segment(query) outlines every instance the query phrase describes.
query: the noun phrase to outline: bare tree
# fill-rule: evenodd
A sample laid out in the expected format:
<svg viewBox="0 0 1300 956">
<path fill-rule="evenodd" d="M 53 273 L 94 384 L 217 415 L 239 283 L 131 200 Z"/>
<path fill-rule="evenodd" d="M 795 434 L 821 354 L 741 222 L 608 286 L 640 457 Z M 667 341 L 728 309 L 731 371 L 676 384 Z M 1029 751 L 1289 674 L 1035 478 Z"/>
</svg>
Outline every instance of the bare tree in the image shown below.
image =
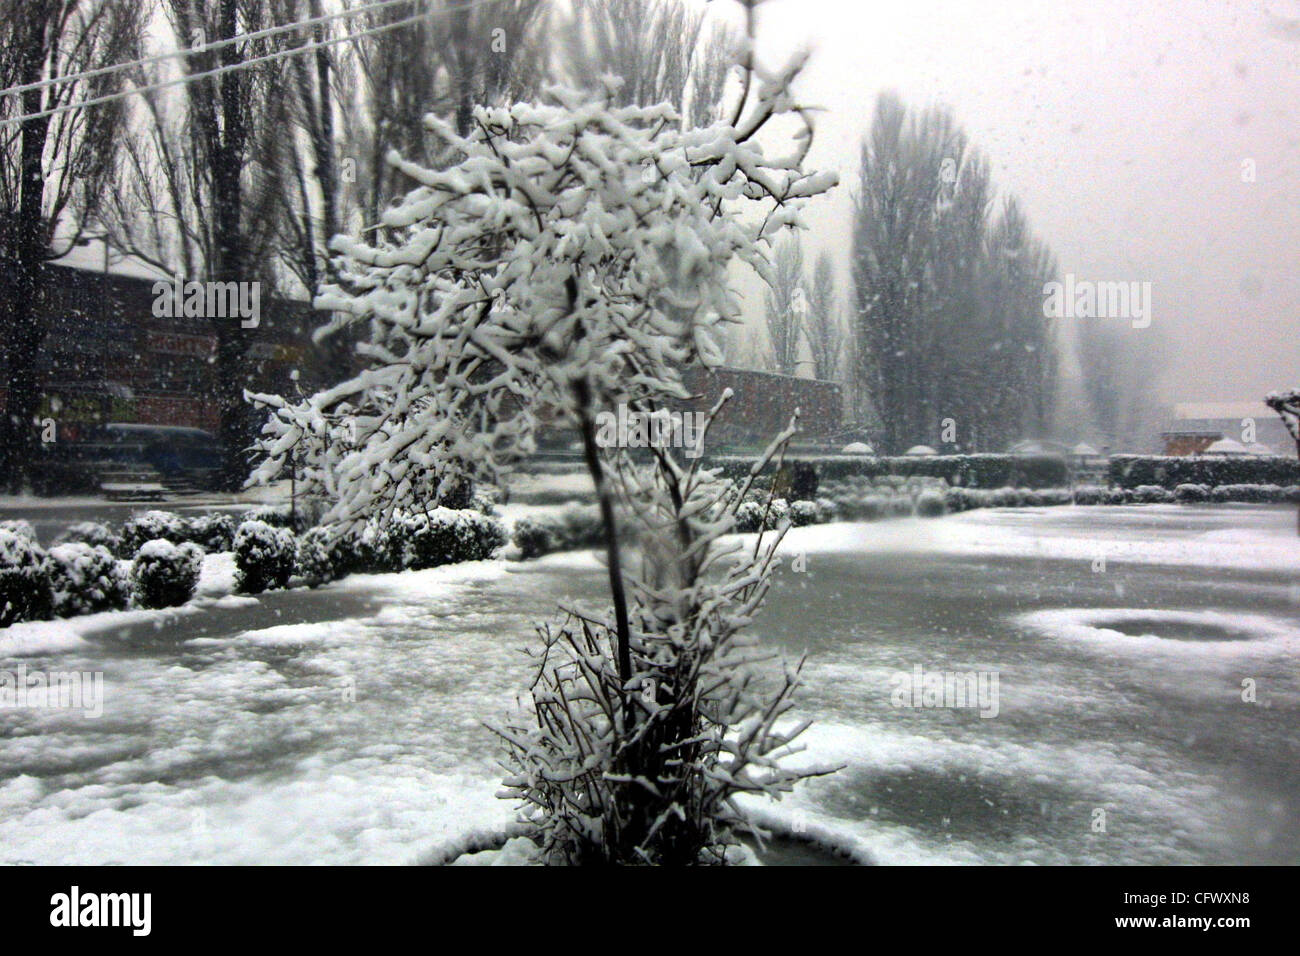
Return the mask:
<svg viewBox="0 0 1300 956">
<path fill-rule="evenodd" d="M 846 349 L 846 336 L 836 295 L 833 265 L 829 253 L 821 252 L 815 261 L 811 280 L 808 284 L 808 313 L 804 331 L 813 363 L 815 377 L 829 381 L 838 380 Z"/>
<path fill-rule="evenodd" d="M 674 0 L 576 0 L 573 21 L 564 33 L 568 37 L 566 63 L 571 80 L 586 83 L 605 73 L 621 77 L 624 83 L 617 95 L 620 103 L 650 105 L 665 102 L 674 105 L 687 128 L 706 124 L 721 118 L 718 113 L 728 75 L 738 59 L 739 36 L 707 19 L 707 10 Z"/>
<path fill-rule="evenodd" d="M 4 341 L 6 413 L 0 426 L 0 478 L 12 492 L 22 488 L 31 459 L 40 389 L 36 358 L 47 331 L 39 319 L 38 305 L 44 289 L 45 262 L 64 256 L 98 215 L 124 113 L 118 101 L 49 114 L 85 99 L 117 92 L 124 82 L 121 73 L 115 73 L 31 89 L 0 98 L 0 118 L 28 117 L 0 130 L 0 334 Z M 0 0 L 0 82 L 5 88 L 54 80 L 124 60 L 142 29 L 142 15 L 136 5 L 99 0 Z"/>
<path fill-rule="evenodd" d="M 804 271 L 802 248 L 798 238 L 792 235 L 782 238 L 776 247 L 765 300 L 765 316 L 768 345 L 768 368 L 787 376 L 796 374 L 804 331 L 804 325 L 809 306 L 807 293 L 803 287 Z"/>
</svg>

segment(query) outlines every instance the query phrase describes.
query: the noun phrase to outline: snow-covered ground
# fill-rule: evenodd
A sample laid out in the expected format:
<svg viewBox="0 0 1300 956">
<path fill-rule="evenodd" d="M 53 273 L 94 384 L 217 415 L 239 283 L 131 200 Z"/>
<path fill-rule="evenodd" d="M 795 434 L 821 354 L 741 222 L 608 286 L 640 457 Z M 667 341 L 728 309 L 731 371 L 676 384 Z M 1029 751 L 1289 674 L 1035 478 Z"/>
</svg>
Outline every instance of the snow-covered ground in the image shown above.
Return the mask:
<svg viewBox="0 0 1300 956">
<path fill-rule="evenodd" d="M 801 712 L 816 720 L 800 760 L 845 765 L 764 814 L 794 829 L 830 837 L 879 862 L 1300 863 L 1300 549 L 1290 509 L 1137 507 L 980 511 L 945 518 L 799 528 L 786 540 L 787 561 L 757 631 L 792 655 L 808 652 Z M 385 863 L 417 860 L 472 830 L 497 828 L 510 819 L 510 805 L 496 799 L 498 747 L 482 721 L 498 719 L 526 681 L 532 626 L 558 604 L 602 601 L 601 569 L 592 554 L 568 554 L 525 563 L 483 562 L 398 575 L 358 576 L 325 588 L 234 598 L 220 560 L 205 565 L 201 605 L 178 612 L 127 612 L 0 631 L 0 667 L 104 672 L 104 716 L 35 709 L 0 709 L 0 862 L 87 863 Z M 998 716 L 967 710 L 895 707 L 898 680 L 919 666 L 926 671 L 981 671 L 998 676 Z"/>
</svg>

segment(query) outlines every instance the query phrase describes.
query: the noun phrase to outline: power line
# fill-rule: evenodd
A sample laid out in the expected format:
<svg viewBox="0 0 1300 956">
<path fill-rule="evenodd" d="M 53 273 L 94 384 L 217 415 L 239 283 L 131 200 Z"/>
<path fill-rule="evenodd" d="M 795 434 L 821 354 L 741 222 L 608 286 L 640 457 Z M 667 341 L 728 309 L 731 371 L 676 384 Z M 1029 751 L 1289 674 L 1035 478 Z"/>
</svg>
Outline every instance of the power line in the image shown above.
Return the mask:
<svg viewBox="0 0 1300 956">
<path fill-rule="evenodd" d="M 126 69 L 148 65 L 198 53 L 207 53 L 233 44 L 247 42 L 326 23 L 341 18 L 347 18 L 370 12 L 375 12 L 399 4 L 409 4 L 417 0 L 378 0 L 355 8 L 306 20 L 264 29 L 247 34 L 203 44 L 199 47 L 184 47 L 177 50 L 77 73 L 8 88 L 0 91 L 0 96 L 10 96 L 47 87 L 111 74 Z"/>
<path fill-rule="evenodd" d="M 270 62 L 310 52 L 314 50 L 379 34 L 422 20 L 457 12 L 467 12 L 500 0 L 470 0 L 460 6 L 425 12 L 381 26 L 322 41 L 310 43 L 206 71 L 75 102 L 45 110 L 16 116 L 0 120 L 0 128 L 16 125 L 31 119 L 47 117 L 136 95 L 190 83 L 202 79 L 250 68 L 264 62 Z"/>
</svg>

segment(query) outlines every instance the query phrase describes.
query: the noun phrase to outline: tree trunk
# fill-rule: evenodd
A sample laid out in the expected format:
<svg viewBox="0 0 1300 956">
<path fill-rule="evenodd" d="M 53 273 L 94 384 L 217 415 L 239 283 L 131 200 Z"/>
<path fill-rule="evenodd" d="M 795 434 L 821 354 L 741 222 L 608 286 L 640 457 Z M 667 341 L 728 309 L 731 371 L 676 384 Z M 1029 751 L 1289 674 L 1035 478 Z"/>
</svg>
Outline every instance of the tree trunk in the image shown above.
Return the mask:
<svg viewBox="0 0 1300 956">
<path fill-rule="evenodd" d="M 50 121 L 49 116 L 26 120 L 20 126 L 21 145 L 20 150 L 21 178 L 13 262 L 6 263 L 5 292 L 7 300 L 4 327 L 7 385 L 7 401 L 0 436 L 0 477 L 11 493 L 21 493 L 32 458 L 34 421 L 39 402 L 39 384 L 36 373 L 37 354 L 46 333 L 37 311 L 37 300 L 41 290 L 47 245 L 43 212 L 45 185 L 43 161 Z M 23 52 L 22 83 L 39 82 L 49 43 L 46 19 L 33 10 L 31 32 Z M 27 90 L 22 97 L 22 110 L 28 114 L 40 112 L 44 105 L 41 90 Z"/>
<path fill-rule="evenodd" d="M 605 478 L 596 440 L 596 429 L 591 410 L 591 391 L 586 379 L 580 379 L 573 385 L 579 411 L 579 422 L 586 464 L 593 481 L 600 508 L 610 587 L 615 614 L 617 645 L 617 666 L 620 679 L 625 685 L 631 677 L 630 636 L 626 595 L 621 569 L 621 562 L 615 523 L 612 495 Z"/>
</svg>

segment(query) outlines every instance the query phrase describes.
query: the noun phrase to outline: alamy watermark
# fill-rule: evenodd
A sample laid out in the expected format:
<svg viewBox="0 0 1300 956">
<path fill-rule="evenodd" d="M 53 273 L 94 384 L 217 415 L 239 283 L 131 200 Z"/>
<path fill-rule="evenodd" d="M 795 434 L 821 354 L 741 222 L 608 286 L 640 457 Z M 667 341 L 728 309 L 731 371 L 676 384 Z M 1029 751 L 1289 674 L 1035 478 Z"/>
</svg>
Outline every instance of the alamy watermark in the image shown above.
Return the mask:
<svg viewBox="0 0 1300 956">
<path fill-rule="evenodd" d="M 157 318 L 240 318 L 241 327 L 248 329 L 257 328 L 260 322 L 260 282 L 225 282 L 185 280 L 178 273 L 171 282 L 158 281 L 153 284 L 152 291 L 155 297 L 151 313 Z"/>
<path fill-rule="evenodd" d="M 1149 328 L 1152 318 L 1152 282 L 1120 281 L 1098 282 L 1090 280 L 1077 279 L 1073 273 L 1067 273 L 1064 282 L 1053 281 L 1043 284 L 1043 314 L 1049 318 L 1108 318 L 1129 320 L 1134 329 Z"/>
<path fill-rule="evenodd" d="M 29 670 L 21 662 L 15 671 L 0 670 L 0 709 L 19 708 L 81 710 L 85 718 L 97 718 L 103 715 L 103 672 L 53 671 Z"/>
<path fill-rule="evenodd" d="M 918 663 L 911 672 L 899 671 L 889 679 L 894 688 L 891 694 L 891 703 L 897 708 L 938 709 L 978 709 L 981 718 L 996 718 L 999 712 L 999 671 L 927 671 Z"/>
<path fill-rule="evenodd" d="M 702 440 L 707 414 L 700 412 L 681 412 L 662 409 L 651 412 L 629 409 L 626 404 L 620 403 L 616 412 L 602 411 L 596 415 L 596 444 L 602 448 L 683 448 L 685 458 L 695 459 L 703 453 Z"/>
</svg>

